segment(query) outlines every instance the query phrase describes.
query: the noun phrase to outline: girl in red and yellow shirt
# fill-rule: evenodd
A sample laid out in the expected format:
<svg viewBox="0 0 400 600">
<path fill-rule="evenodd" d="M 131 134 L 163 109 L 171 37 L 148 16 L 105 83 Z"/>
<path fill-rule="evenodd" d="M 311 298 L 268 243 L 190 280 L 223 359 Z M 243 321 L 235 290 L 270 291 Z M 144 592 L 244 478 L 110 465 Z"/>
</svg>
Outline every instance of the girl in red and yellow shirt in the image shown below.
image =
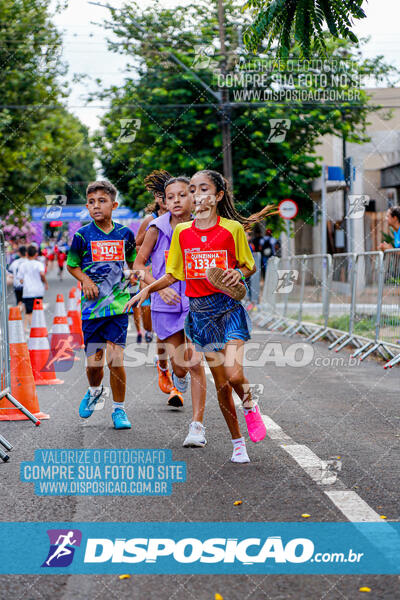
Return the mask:
<svg viewBox="0 0 400 600">
<path fill-rule="evenodd" d="M 250 438 L 255 442 L 261 441 L 266 436 L 266 430 L 257 405 L 252 400 L 249 382 L 243 372 L 244 342 L 250 338 L 251 327 L 249 318 L 242 304 L 212 285 L 206 277 L 207 268 L 216 267 L 224 269 L 223 283 L 227 286 L 237 286 L 240 282 L 254 273 L 256 269 L 253 257 L 247 241 L 244 226 L 248 227 L 264 218 L 272 210 L 268 205 L 258 214 L 245 218 L 236 211 L 226 180 L 216 171 L 204 170 L 196 173 L 190 181 L 189 190 L 193 200 L 195 221 L 178 224 L 174 231 L 164 276 L 145 288 L 127 304 L 126 309 L 136 302 L 140 305 L 151 293 L 165 288 L 178 280 L 186 280 L 186 294 L 189 298 L 190 307 L 185 326 L 185 331 L 189 339 L 195 343 L 197 349 L 204 353 L 214 379 L 220 407 L 232 437 L 233 447 L 232 462 L 249 462 L 245 442 L 240 430 L 232 394 L 232 387 L 242 400 L 245 418 Z"/>
</svg>

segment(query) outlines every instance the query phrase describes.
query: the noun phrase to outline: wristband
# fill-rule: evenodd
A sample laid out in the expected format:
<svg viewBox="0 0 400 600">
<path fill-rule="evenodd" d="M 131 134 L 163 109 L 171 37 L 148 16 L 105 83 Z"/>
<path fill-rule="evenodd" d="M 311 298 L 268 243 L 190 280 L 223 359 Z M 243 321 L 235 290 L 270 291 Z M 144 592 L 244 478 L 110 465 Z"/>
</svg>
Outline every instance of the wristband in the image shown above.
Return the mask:
<svg viewBox="0 0 400 600">
<path fill-rule="evenodd" d="M 234 269 L 239 272 L 241 276 L 241 278 L 244 282 L 246 278 L 245 277 L 243 274 L 244 273 L 240 270 L 242 269 L 236 268 Z"/>
</svg>

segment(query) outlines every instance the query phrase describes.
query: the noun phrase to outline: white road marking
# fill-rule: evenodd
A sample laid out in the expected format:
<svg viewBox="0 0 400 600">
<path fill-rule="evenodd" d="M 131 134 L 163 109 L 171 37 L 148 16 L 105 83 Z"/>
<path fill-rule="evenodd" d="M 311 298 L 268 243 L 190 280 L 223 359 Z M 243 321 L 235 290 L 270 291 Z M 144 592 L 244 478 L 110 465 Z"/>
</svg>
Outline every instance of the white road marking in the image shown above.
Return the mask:
<svg viewBox="0 0 400 600">
<path fill-rule="evenodd" d="M 287 445 L 280 445 L 287 453 L 291 455 L 307 474 L 319 485 L 332 485 L 336 483 L 337 479 L 337 473 L 330 470 L 330 466 L 328 462 L 320 459 L 311 449 L 304 445 L 294 444 Z"/>
<path fill-rule="evenodd" d="M 336 490 L 327 490 L 324 492 L 338 509 L 342 512 L 347 519 L 352 522 L 383 522 L 380 517 L 356 492 L 344 489 L 345 487 L 335 472 L 330 471 L 327 462 L 321 459 L 307 446 L 298 444 L 272 419 L 268 415 L 262 414 L 262 418 L 267 429 L 267 433 L 268 437 L 276 442 L 280 442 L 280 447 L 288 453 L 307 474 L 316 483 L 321 486 L 330 486 L 335 485 Z M 210 368 L 206 363 L 205 370 L 208 380 L 212 383 L 214 383 Z M 234 391 L 233 393 L 234 402 L 237 407 L 241 407 L 241 400 Z M 261 331 L 254 331 L 251 333 L 266 333 Z"/>
<path fill-rule="evenodd" d="M 285 442 L 279 446 L 287 452 L 308 475 L 319 485 L 323 486 L 327 485 L 330 486 L 335 485 L 336 490 L 324 491 L 329 498 L 350 522 L 361 522 L 365 521 L 374 522 L 383 522 L 380 517 L 356 492 L 344 489 L 344 485 L 335 472 L 330 471 L 327 462 L 319 458 L 311 449 L 304 445 L 296 444 L 291 437 L 287 435 L 279 425 L 267 415 L 261 414 L 267 429 L 267 435 L 276 442 Z"/>
<path fill-rule="evenodd" d="M 349 521 L 356 522 L 382 522 L 382 520 L 377 512 L 375 512 L 355 491 L 341 490 L 332 490 L 324 492 L 346 517 Z"/>
</svg>

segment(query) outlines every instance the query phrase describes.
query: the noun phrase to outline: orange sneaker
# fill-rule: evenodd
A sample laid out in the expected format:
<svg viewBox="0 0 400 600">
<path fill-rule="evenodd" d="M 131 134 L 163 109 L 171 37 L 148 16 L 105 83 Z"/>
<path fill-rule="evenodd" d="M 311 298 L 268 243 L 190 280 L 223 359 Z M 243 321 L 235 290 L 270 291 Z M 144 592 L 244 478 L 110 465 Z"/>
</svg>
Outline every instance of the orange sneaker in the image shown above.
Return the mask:
<svg viewBox="0 0 400 600">
<path fill-rule="evenodd" d="M 169 396 L 168 401 L 168 405 L 176 408 L 180 408 L 183 407 L 184 402 L 182 394 L 174 387 L 173 387 Z"/>
<path fill-rule="evenodd" d="M 168 369 L 164 371 L 160 368 L 159 361 L 157 361 L 158 378 L 158 382 L 160 390 L 164 393 L 168 394 L 172 391 L 173 387 L 173 385 L 171 375 Z"/>
</svg>

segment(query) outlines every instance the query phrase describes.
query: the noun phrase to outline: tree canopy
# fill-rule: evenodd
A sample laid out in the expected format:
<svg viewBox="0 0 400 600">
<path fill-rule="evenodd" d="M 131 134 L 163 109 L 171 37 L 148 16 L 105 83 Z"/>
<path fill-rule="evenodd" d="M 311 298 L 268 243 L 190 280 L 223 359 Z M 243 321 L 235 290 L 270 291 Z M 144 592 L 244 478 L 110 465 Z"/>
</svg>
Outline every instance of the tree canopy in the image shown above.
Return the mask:
<svg viewBox="0 0 400 600">
<path fill-rule="evenodd" d="M 0 214 L 6 214 L 9 209 L 15 209 L 17 213 L 23 212 L 28 204 L 46 204 L 45 194 L 68 194 L 70 198 L 79 195 L 80 191 L 74 188 L 74 181 L 93 178 L 95 174 L 93 166 L 94 154 L 88 143 L 88 131 L 76 117 L 69 113 L 63 102 L 69 90 L 60 81 L 67 69 L 61 60 L 61 37 L 51 21 L 50 0 L 3 0 L 0 4 L 0 62 L 2 70 L 0 81 Z M 63 9 L 60 4 L 55 10 Z"/>
<path fill-rule="evenodd" d="M 247 23 L 236 2 L 225 3 L 227 57 L 220 56 L 216 4 L 199 2 L 189 6 L 166 9 L 156 3 L 144 10 L 133 4 L 126 5 L 122 10 L 111 10 L 111 20 L 105 23 L 106 28 L 113 31 L 115 41 L 109 44 L 112 49 L 128 56 L 127 77 L 123 86 L 102 90 L 101 97 L 110 101 L 110 109 L 102 118 L 102 130 L 95 136 L 105 174 L 122 192 L 126 203 L 138 210 L 151 200 L 143 185 L 143 178 L 155 168 L 163 168 L 174 174 L 185 173 L 191 176 L 197 169 L 209 168 L 222 171 L 221 112 L 215 97 L 204 89 L 195 76 L 215 90 L 224 86 L 229 87 L 231 105 L 226 107 L 231 126 L 234 192 L 240 208 L 246 215 L 289 196 L 300 204 L 300 217 L 311 216 L 310 182 L 321 173 L 316 147 L 321 135 L 329 133 L 344 135 L 351 141 L 364 141 L 367 116 L 371 108 L 361 82 L 362 77 L 387 77 L 391 68 L 379 57 L 373 60 L 362 60 L 359 47 L 342 40 L 325 39 L 330 59 L 328 67 L 320 62 L 304 73 L 300 46 L 294 47 L 289 60 L 279 64 L 267 54 L 254 56 L 244 53 L 237 31 Z M 285 124 L 287 130 L 283 140 L 276 144 L 271 141 L 271 119 Z M 171 60 L 170 51 L 189 68 L 189 73 Z M 223 59 L 226 64 L 226 75 L 220 70 Z M 301 95 L 304 90 L 310 93 L 304 101 Z M 248 85 L 243 77 L 251 74 L 251 80 Z M 202 47 L 199 67 L 199 43 Z M 263 76 L 261 83 L 253 76 Z"/>
<path fill-rule="evenodd" d="M 365 18 L 366 14 L 362 8 L 365 0 L 248 0 L 244 8 L 249 9 L 254 19 L 244 36 L 245 42 L 250 50 L 255 51 L 262 45 L 268 49 L 275 43 L 278 55 L 282 57 L 288 56 L 294 41 L 298 44 L 302 55 L 308 57 L 315 51 L 322 55 L 326 55 L 327 49 L 324 32 L 326 26 L 333 37 L 346 39 L 357 44 L 358 40 L 351 28 L 355 20 Z"/>
</svg>

